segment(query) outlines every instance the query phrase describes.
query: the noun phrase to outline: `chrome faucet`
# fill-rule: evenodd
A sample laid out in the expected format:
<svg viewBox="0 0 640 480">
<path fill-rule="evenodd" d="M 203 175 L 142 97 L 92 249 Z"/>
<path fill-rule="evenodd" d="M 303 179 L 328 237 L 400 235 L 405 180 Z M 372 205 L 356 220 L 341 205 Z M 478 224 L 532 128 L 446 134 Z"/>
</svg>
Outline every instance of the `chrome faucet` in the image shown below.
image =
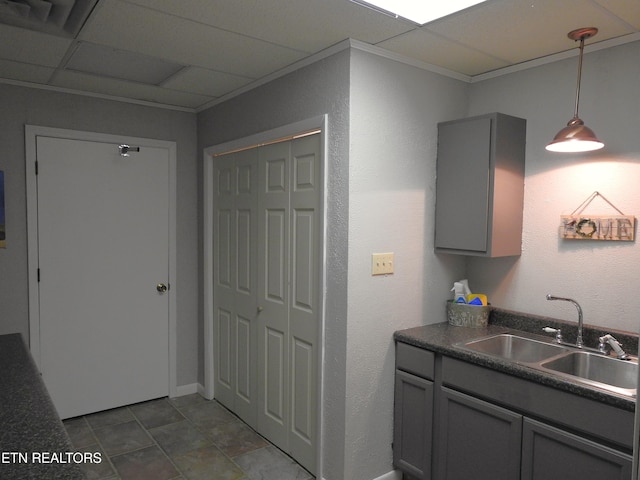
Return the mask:
<svg viewBox="0 0 640 480">
<path fill-rule="evenodd" d="M 560 300 L 569 302 L 575 305 L 578 311 L 578 332 L 576 342 L 576 346 L 579 348 L 583 348 L 583 313 L 581 308 L 579 304 L 575 300 L 568 298 L 554 296 L 550 294 L 547 294 L 546 299 L 549 300 Z"/>
</svg>

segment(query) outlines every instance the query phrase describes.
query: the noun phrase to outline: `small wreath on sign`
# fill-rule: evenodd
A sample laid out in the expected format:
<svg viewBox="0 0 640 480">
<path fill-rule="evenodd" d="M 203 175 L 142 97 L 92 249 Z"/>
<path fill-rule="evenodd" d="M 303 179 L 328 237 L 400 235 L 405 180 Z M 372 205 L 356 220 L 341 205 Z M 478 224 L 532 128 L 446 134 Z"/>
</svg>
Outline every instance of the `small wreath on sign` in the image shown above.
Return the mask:
<svg viewBox="0 0 640 480">
<path fill-rule="evenodd" d="M 591 238 L 595 232 L 596 234 L 597 228 L 595 222 L 590 219 L 586 218 L 580 220 L 577 224 L 575 230 L 576 234 L 584 238 Z M 587 226 L 587 231 L 583 231 L 583 227 Z"/>
</svg>

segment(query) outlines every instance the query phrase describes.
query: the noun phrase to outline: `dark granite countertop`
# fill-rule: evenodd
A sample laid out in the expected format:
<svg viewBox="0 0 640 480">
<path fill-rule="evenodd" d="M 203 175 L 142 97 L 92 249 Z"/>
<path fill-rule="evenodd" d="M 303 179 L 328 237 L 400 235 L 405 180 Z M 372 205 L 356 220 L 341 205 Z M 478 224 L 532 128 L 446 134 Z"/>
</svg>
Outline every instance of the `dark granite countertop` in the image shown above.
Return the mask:
<svg viewBox="0 0 640 480">
<path fill-rule="evenodd" d="M 43 381 L 29 352 L 20 334 L 0 335 L 0 476 L 1 480 L 51 479 L 60 480 L 85 478 L 79 466 L 69 456 L 73 451 L 69 438 L 50 398 Z"/>
<path fill-rule="evenodd" d="M 557 328 L 561 328 L 566 340 L 571 341 L 575 339 L 575 325 L 555 319 L 494 308 L 489 316 L 489 324 L 485 327 L 475 328 L 452 326 L 445 322 L 412 328 L 395 332 L 394 338 L 399 341 L 488 368 L 605 403 L 629 411 L 635 411 L 635 398 L 613 393 L 587 385 L 579 381 L 545 372 L 507 360 L 463 349 L 455 345 L 459 343 L 495 334 L 510 333 L 541 338 L 542 328 L 547 325 Z M 632 334 L 615 330 L 605 330 L 585 324 L 584 335 L 586 345 L 597 345 L 597 337 L 609 333 L 615 336 L 623 345 L 627 352 L 637 356 L 638 349 L 638 337 Z M 551 342 L 553 337 L 544 337 L 548 338 Z"/>
</svg>

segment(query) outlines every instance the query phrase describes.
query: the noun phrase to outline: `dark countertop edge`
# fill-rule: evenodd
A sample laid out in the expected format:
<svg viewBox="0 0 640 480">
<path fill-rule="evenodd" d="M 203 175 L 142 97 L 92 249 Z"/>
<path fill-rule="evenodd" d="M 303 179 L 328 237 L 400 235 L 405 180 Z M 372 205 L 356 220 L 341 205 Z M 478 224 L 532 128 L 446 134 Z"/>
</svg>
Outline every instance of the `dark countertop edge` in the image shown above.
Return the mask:
<svg viewBox="0 0 640 480">
<path fill-rule="evenodd" d="M 417 347 L 426 349 L 481 366 L 594 400 L 629 411 L 635 411 L 635 399 L 586 385 L 578 381 L 548 373 L 523 365 L 456 347 L 458 343 L 501 333 L 525 333 L 541 338 L 539 324 L 549 325 L 555 328 L 561 325 L 564 333 L 565 321 L 494 308 L 491 313 L 489 323 L 486 327 L 475 328 L 452 326 L 445 322 L 415 327 L 394 332 L 394 339 Z M 637 335 L 635 339 L 636 348 L 632 350 L 629 340 L 633 341 L 634 335 L 627 332 L 614 331 L 615 338 L 625 337 L 623 341 L 630 345 L 626 350 L 637 355 Z M 546 339 L 553 340 L 545 335 Z"/>
<path fill-rule="evenodd" d="M 16 333 L 0 335 L 0 453 L 20 453 L 28 455 L 28 461 L 14 460 L 0 462 L 0 477 L 4 480 L 35 478 L 55 478 L 61 480 L 73 480 L 86 478 L 79 464 L 73 462 L 39 461 L 32 458 L 31 453 L 54 454 L 62 454 L 75 451 L 65 428 L 60 419 L 42 378 L 22 336 Z"/>
</svg>

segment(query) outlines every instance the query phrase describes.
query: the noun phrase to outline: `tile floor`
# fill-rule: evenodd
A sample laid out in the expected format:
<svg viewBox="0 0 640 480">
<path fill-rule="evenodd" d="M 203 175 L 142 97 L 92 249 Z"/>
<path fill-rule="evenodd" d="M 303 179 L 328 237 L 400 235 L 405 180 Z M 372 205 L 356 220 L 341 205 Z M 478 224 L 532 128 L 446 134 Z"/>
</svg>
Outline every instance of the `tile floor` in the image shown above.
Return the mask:
<svg viewBox="0 0 640 480">
<path fill-rule="evenodd" d="M 164 398 L 63 421 L 75 449 L 85 452 L 100 452 L 103 460 L 100 464 L 87 464 L 83 466 L 88 480 L 305 480 L 314 478 L 290 458 L 268 442 L 226 409 L 215 401 L 208 401 L 197 394 L 172 399 Z"/>
</svg>

